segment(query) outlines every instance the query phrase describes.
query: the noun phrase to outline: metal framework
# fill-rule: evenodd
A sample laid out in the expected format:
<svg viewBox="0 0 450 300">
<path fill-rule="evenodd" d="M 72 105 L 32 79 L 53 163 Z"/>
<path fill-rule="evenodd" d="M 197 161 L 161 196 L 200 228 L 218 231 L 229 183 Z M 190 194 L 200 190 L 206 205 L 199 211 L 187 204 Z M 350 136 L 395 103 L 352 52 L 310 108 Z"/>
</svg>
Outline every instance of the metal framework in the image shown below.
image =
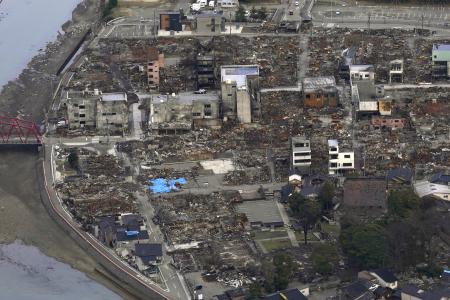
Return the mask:
<svg viewBox="0 0 450 300">
<path fill-rule="evenodd" d="M 0 116 L 0 144 L 42 144 L 41 134 L 38 126 L 33 122 L 20 119 L 16 118 L 4 117 Z"/>
</svg>

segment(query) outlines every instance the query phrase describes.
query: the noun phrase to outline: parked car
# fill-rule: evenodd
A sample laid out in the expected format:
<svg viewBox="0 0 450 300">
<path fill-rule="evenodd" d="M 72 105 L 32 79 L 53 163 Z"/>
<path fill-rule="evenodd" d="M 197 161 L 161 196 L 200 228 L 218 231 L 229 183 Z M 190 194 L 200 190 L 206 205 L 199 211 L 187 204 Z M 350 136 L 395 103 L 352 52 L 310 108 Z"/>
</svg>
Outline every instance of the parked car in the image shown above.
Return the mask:
<svg viewBox="0 0 450 300">
<path fill-rule="evenodd" d="M 195 90 L 194 94 L 206 94 L 206 90 L 204 89 L 200 89 L 196 91 Z"/>
<path fill-rule="evenodd" d="M 295 5 L 298 6 L 299 6 L 299 1 L 295 1 Z"/>
</svg>

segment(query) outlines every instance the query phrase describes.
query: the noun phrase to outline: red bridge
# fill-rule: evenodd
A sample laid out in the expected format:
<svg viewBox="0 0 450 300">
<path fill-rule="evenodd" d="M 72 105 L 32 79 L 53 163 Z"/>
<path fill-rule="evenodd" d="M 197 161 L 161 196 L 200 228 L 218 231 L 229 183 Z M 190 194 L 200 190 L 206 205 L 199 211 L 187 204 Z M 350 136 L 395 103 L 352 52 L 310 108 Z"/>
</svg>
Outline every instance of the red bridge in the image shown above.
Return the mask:
<svg viewBox="0 0 450 300">
<path fill-rule="evenodd" d="M 42 136 L 38 125 L 32 121 L 28 121 L 16 118 L 4 117 L 0 117 L 0 144 L 42 144 Z"/>
</svg>

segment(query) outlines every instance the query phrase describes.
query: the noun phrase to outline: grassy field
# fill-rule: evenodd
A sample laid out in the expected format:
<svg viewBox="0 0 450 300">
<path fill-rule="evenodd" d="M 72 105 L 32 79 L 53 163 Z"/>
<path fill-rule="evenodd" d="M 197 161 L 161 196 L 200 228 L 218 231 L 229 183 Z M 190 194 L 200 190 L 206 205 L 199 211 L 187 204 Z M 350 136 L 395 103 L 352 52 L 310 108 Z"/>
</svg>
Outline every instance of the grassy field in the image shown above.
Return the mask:
<svg viewBox="0 0 450 300">
<path fill-rule="evenodd" d="M 292 247 L 291 241 L 288 239 L 278 239 L 276 240 L 271 240 L 261 241 L 262 246 L 269 252 L 276 250 L 283 249 L 287 248 Z"/>
<path fill-rule="evenodd" d="M 302 243 L 304 240 L 304 236 L 303 231 L 296 231 L 295 234 L 296 238 L 299 243 Z M 319 241 L 319 239 L 315 236 L 313 234 L 310 230 L 307 235 L 307 240 L 310 241 Z"/>
<path fill-rule="evenodd" d="M 258 231 L 254 232 L 254 239 L 257 240 L 269 239 L 273 238 L 286 237 L 287 239 L 287 233 L 283 228 L 282 230 L 268 231 Z"/>
</svg>

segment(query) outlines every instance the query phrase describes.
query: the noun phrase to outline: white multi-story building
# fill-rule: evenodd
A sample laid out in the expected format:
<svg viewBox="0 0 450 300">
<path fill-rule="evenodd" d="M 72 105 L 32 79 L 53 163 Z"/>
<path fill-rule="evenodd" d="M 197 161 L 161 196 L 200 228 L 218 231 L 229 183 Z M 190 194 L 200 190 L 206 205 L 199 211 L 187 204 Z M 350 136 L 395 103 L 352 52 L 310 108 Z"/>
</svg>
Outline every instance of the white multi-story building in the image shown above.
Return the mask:
<svg viewBox="0 0 450 300">
<path fill-rule="evenodd" d="M 217 6 L 223 8 L 235 8 L 239 6 L 239 0 L 217 0 Z"/>
<path fill-rule="evenodd" d="M 292 137 L 291 141 L 292 157 L 292 165 L 294 168 L 297 167 L 310 167 L 311 165 L 311 154 L 310 141 L 304 137 L 300 136 L 296 136 L 298 137 Z"/>
<path fill-rule="evenodd" d="M 339 149 L 339 145 L 337 140 L 328 140 L 329 156 L 329 175 L 337 174 L 340 172 L 354 169 L 354 151 L 344 151 Z"/>
</svg>

